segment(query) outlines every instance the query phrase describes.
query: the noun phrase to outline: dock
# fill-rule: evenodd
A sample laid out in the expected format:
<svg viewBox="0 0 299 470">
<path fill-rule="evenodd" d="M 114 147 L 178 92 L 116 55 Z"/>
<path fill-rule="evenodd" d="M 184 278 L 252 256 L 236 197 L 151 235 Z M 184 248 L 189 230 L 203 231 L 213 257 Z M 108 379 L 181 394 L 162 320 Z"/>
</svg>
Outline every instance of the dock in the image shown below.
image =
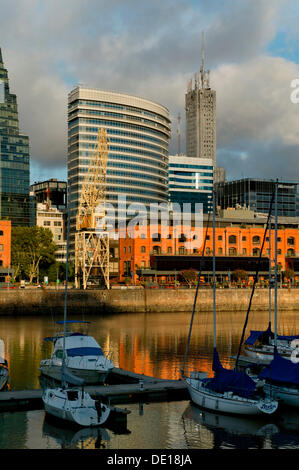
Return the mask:
<svg viewBox="0 0 299 470">
<path fill-rule="evenodd" d="M 138 374 L 128 371 L 122 369 L 114 368 L 109 377 L 109 383 L 105 385 L 88 385 L 83 388 L 90 394 L 92 398 L 96 399 L 101 395 L 107 397 L 112 405 L 119 404 L 126 404 L 140 402 L 183 400 L 188 400 L 189 396 L 186 386 L 182 380 L 167 380 Z M 42 394 L 42 389 L 28 390 L 0 391 L 0 411 L 9 411 L 34 410 L 43 409 Z M 120 408 L 114 407 L 114 412 L 123 412 Z"/>
</svg>

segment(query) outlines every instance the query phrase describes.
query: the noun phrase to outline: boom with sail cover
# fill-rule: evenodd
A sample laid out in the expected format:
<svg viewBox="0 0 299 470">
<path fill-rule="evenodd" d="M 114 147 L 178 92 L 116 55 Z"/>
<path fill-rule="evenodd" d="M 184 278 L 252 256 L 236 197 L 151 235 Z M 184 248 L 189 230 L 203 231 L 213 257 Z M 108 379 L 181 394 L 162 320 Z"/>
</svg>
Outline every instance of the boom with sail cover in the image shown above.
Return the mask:
<svg viewBox="0 0 299 470">
<path fill-rule="evenodd" d="M 214 377 L 208 382 L 207 387 L 219 393 L 223 393 L 231 391 L 239 396 L 247 398 L 251 396 L 256 390 L 256 384 L 247 374 L 238 371 L 234 369 L 232 370 L 224 368 L 221 363 L 216 349 L 214 349 L 213 356 L 213 370 L 215 373 Z"/>
</svg>

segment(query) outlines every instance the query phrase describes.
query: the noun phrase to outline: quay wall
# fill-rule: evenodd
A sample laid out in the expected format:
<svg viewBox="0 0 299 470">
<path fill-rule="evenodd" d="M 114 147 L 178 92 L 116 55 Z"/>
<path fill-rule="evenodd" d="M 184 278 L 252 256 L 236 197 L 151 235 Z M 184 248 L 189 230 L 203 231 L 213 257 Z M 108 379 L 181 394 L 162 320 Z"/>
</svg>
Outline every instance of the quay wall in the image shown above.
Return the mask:
<svg viewBox="0 0 299 470">
<path fill-rule="evenodd" d="M 192 311 L 195 293 L 195 289 L 180 289 L 176 290 L 166 289 L 139 289 L 85 290 L 70 289 L 68 293 L 68 315 L 94 314 L 98 315 L 112 313 L 181 312 Z M 0 290 L 0 316 L 11 316 L 63 314 L 65 294 L 63 290 L 39 289 L 29 289 L 5 290 Z M 217 289 L 217 311 L 236 311 L 247 310 L 252 289 Z M 299 310 L 299 289 L 278 289 L 278 306 L 280 310 Z M 196 312 L 212 312 L 212 289 L 199 289 Z M 252 303 L 252 310 L 268 310 L 269 293 L 267 289 L 256 289 L 254 295 Z M 274 291 L 273 296 L 274 303 Z"/>
</svg>

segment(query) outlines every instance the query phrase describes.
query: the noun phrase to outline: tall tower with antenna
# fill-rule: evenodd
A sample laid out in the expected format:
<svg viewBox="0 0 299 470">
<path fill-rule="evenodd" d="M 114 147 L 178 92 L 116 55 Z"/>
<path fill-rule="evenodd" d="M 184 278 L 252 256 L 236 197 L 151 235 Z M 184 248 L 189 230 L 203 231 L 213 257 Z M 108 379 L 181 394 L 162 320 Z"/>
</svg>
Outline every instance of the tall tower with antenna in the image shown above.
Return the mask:
<svg viewBox="0 0 299 470">
<path fill-rule="evenodd" d="M 185 96 L 186 122 L 186 153 L 187 157 L 211 159 L 215 168 L 216 166 L 216 92 L 210 88 L 210 75 L 209 70 L 205 70 L 205 54 L 204 33 L 202 33 L 201 56 L 200 76 L 196 72 L 194 78 L 194 83 L 189 82 L 187 92 Z"/>
</svg>

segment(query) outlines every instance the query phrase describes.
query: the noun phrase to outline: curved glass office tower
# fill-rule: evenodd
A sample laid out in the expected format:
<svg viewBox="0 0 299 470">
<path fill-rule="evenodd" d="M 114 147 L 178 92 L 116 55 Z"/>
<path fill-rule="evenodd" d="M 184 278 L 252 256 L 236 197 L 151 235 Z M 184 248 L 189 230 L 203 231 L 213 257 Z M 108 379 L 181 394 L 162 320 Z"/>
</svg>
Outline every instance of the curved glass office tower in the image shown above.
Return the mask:
<svg viewBox="0 0 299 470">
<path fill-rule="evenodd" d="M 142 203 L 148 208 L 151 203 L 168 202 L 168 143 L 170 135 L 170 123 L 168 110 L 164 106 L 149 100 L 130 95 L 88 88 L 79 86 L 69 93 L 68 102 L 68 181 L 70 186 L 71 218 L 72 228 L 79 202 L 80 191 L 92 154 L 95 140 L 99 128 L 106 128 L 110 141 L 110 147 L 108 159 L 106 197 L 107 202 L 113 203 L 117 209 L 118 195 L 125 196 L 127 205 L 134 203 Z"/>
</svg>

